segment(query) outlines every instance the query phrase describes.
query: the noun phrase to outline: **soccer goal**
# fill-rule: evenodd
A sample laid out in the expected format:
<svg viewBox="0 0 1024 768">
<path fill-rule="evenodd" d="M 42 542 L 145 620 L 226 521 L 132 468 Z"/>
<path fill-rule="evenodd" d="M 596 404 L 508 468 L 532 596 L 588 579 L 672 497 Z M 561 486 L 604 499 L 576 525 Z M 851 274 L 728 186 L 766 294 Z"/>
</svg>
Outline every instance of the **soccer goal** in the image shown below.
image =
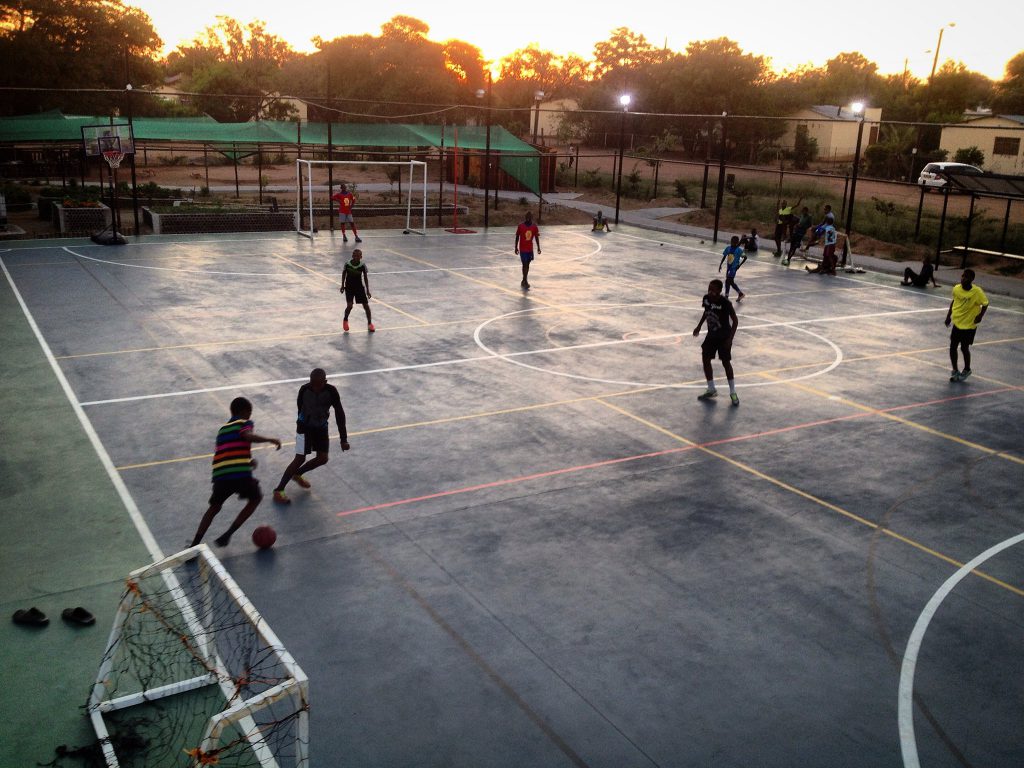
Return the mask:
<svg viewBox="0 0 1024 768">
<path fill-rule="evenodd" d="M 334 216 L 334 206 L 329 196 L 334 192 L 330 189 L 328 170 L 333 167 L 342 169 L 355 166 L 361 169 L 380 166 L 382 170 L 398 170 L 398 177 L 386 176 L 389 181 L 394 178 L 402 189 L 402 174 L 406 177 L 403 203 L 395 208 L 395 213 L 405 213 L 405 233 L 425 234 L 427 213 L 427 164 L 423 161 L 414 160 L 400 161 L 342 161 L 308 160 L 299 158 L 296 162 L 296 225 L 298 234 L 312 239 L 317 230 L 314 217 Z M 419 229 L 413 227 L 414 216 L 418 219 Z M 354 215 L 359 216 L 358 199 Z M 418 204 L 414 215 L 414 198 Z"/>
<path fill-rule="evenodd" d="M 306 676 L 206 544 L 186 550 L 130 574 L 87 706 L 107 766 L 217 766 L 235 768 L 308 768 L 308 682 Z"/>
</svg>

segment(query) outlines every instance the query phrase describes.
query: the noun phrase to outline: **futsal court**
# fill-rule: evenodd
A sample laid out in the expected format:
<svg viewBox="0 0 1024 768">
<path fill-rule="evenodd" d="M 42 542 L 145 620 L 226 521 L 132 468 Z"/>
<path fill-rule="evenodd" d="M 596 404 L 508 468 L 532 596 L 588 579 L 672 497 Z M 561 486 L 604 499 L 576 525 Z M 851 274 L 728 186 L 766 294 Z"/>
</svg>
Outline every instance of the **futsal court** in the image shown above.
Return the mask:
<svg viewBox="0 0 1024 768">
<path fill-rule="evenodd" d="M 1024 763 L 1024 542 L 1022 536 L 1024 305 L 994 293 L 973 349 L 973 378 L 951 384 L 945 316 L 956 271 L 942 270 L 939 290 L 900 289 L 890 275 L 815 276 L 762 255 L 740 269 L 739 328 L 732 351 L 741 405 L 733 407 L 716 359 L 717 401 L 697 402 L 705 386 L 695 328 L 723 246 L 625 227 L 610 235 L 541 225 L 541 249 L 524 292 L 510 228 L 467 234 L 363 231 L 375 334 L 357 304 L 342 333 L 341 267 L 353 248 L 332 233 L 166 237 L 110 249 L 83 242 L 18 245 L 0 259 L 122 491 L 124 528 L 155 556 L 185 549 L 207 504 L 213 439 L 236 395 L 251 399 L 256 433 L 282 439 L 283 449 L 255 446 L 265 501 L 227 548 L 214 550 L 311 679 L 311 764 L 321 766 L 1018 766 Z M 352 450 L 342 453 L 332 421 L 330 463 L 307 476 L 311 490 L 290 486 L 291 506 L 275 506 L 269 495 L 293 453 L 296 392 L 318 366 L 341 391 Z M 260 523 L 277 529 L 277 545 L 258 552 L 248 537 Z M 242 505 L 233 498 L 206 534 L 210 546 Z"/>
</svg>

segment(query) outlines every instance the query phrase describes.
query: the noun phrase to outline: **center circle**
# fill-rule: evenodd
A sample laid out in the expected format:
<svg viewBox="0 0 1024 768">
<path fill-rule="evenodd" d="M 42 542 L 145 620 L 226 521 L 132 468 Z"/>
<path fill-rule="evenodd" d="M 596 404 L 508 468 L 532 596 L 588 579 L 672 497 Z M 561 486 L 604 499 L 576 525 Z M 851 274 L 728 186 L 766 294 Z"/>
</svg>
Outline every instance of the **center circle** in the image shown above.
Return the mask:
<svg viewBox="0 0 1024 768">
<path fill-rule="evenodd" d="M 638 338 L 632 338 L 637 332 L 628 332 L 620 339 L 587 344 L 554 347 L 503 353 L 497 351 L 484 342 L 483 335 L 488 326 L 503 320 L 525 317 L 538 312 L 549 312 L 552 307 L 533 307 L 502 314 L 486 320 L 476 327 L 472 336 L 477 346 L 487 354 L 524 368 L 547 374 L 578 380 L 621 386 L 677 388 L 705 388 L 705 382 L 689 384 L 640 381 L 624 379 L 614 379 L 567 372 L 528 363 L 519 358 L 546 353 L 565 352 L 579 349 L 607 347 L 616 345 L 641 343 L 648 344 L 660 342 L 667 345 L 666 340 L 687 335 L 674 332 Z M 842 350 L 827 337 L 793 323 L 770 323 L 765 326 L 744 329 L 748 332 L 764 327 L 785 327 L 808 335 L 824 343 L 833 350 L 834 356 L 832 361 L 824 367 L 793 378 L 746 383 L 745 388 L 771 386 L 813 378 L 829 372 L 838 367 L 843 360 Z M 565 309 L 606 309 L 605 305 L 590 303 L 583 304 L 561 305 Z M 634 309 L 644 305 L 631 305 Z"/>
</svg>

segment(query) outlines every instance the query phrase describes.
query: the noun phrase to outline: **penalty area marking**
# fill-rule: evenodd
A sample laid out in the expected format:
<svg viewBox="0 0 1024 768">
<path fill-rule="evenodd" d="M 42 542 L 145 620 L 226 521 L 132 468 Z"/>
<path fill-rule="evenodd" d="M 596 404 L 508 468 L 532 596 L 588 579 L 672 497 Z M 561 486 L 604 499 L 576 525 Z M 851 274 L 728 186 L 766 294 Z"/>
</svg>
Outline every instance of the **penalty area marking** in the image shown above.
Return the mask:
<svg viewBox="0 0 1024 768">
<path fill-rule="evenodd" d="M 989 548 L 962 566 L 942 584 L 929 601 L 920 615 L 909 637 L 901 668 L 898 696 L 898 726 L 903 763 L 906 768 L 920 768 L 920 764 L 914 729 L 913 712 L 913 690 L 917 659 L 924 636 L 932 619 L 945 599 L 966 576 L 992 557 L 1001 552 L 1024 541 L 1024 532 Z"/>
<path fill-rule="evenodd" d="M 513 318 L 551 308 L 546 307 L 518 310 L 494 317 L 481 323 L 474 331 L 473 337 L 478 347 L 492 356 L 516 365 L 543 373 L 580 380 L 620 386 L 688 388 L 704 388 L 706 384 L 660 383 L 609 379 L 566 372 L 531 364 L 516 358 L 526 355 L 614 346 L 620 344 L 649 343 L 685 335 L 678 332 L 638 338 L 628 338 L 562 347 L 506 353 L 498 353 L 482 341 L 482 332 L 490 324 L 504 319 Z M 792 323 L 765 323 L 759 326 L 747 326 L 745 330 L 782 326 L 789 327 L 813 337 L 831 347 L 834 353 L 834 360 L 823 368 L 794 378 L 745 384 L 744 387 L 776 386 L 780 384 L 809 379 L 828 373 L 838 367 L 843 361 L 843 351 L 828 338 L 815 332 Z M 603 305 L 589 304 L 565 305 L 559 309 L 598 307 L 607 308 Z"/>
</svg>

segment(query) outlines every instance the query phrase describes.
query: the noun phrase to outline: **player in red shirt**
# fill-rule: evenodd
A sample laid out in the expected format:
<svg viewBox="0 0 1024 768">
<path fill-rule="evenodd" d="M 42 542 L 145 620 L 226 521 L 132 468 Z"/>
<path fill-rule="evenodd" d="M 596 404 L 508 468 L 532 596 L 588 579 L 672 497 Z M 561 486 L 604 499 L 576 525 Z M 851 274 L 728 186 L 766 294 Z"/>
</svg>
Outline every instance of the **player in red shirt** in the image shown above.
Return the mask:
<svg viewBox="0 0 1024 768">
<path fill-rule="evenodd" d="M 532 221 L 532 213 L 528 211 L 523 222 L 518 225 L 515 237 L 515 253 L 520 256 L 522 264 L 522 278 L 521 287 L 529 290 L 528 276 L 530 265 L 534 257 L 534 244 L 536 244 L 537 255 L 541 253 L 539 228 Z"/>
<path fill-rule="evenodd" d="M 362 241 L 358 234 L 353 218 L 352 211 L 355 200 L 354 195 L 348 191 L 347 185 L 341 184 L 339 192 L 331 196 L 331 200 L 337 202 L 339 210 L 339 223 L 344 242 L 348 242 L 346 231 L 346 224 L 351 225 L 352 230 L 356 243 L 361 243 Z"/>
</svg>

